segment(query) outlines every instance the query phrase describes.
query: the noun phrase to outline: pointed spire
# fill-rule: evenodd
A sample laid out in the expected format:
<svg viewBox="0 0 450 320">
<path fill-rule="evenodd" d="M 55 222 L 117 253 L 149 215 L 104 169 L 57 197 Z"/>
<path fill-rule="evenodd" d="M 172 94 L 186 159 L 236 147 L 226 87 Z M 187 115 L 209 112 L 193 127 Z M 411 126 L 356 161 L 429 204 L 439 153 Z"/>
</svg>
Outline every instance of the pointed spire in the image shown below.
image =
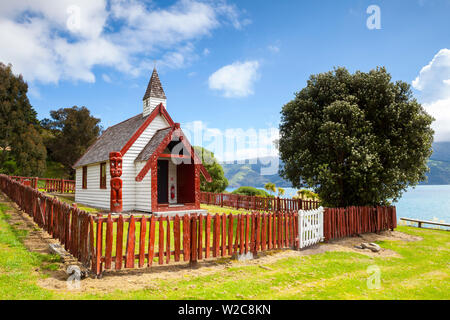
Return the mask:
<svg viewBox="0 0 450 320">
<path fill-rule="evenodd" d="M 143 100 L 147 100 L 146 99 L 151 97 L 163 99 L 166 99 L 166 97 L 162 86 L 157 72 L 155 67 L 154 67 L 147 89 L 143 98 Z"/>
</svg>

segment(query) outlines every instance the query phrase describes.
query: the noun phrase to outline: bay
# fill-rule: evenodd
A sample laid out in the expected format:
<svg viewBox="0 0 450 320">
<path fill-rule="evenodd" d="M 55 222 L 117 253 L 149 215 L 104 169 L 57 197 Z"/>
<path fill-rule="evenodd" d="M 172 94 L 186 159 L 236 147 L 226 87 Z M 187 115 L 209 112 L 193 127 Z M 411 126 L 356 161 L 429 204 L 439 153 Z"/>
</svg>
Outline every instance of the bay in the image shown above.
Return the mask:
<svg viewBox="0 0 450 320">
<path fill-rule="evenodd" d="M 434 220 L 449 223 L 450 221 L 450 185 L 420 185 L 414 188 L 408 188 L 399 201 L 393 204 L 397 207 L 397 218 L 403 217 L 426 220 Z M 291 188 L 285 188 L 285 193 L 283 197 L 290 198 L 296 194 L 297 189 Z M 226 188 L 229 193 L 234 190 L 233 188 Z"/>
</svg>

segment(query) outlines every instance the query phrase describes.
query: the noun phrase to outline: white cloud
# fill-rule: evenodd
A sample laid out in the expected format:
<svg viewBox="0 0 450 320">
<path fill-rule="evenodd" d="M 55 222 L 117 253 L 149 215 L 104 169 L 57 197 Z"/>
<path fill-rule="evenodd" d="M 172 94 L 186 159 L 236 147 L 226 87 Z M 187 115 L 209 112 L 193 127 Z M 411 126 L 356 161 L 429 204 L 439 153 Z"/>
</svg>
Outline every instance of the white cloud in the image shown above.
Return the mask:
<svg viewBox="0 0 450 320">
<path fill-rule="evenodd" d="M 210 50 L 207 48 L 206 47 L 203 51 L 203 55 L 206 56 L 208 56 L 210 54 Z"/>
<path fill-rule="evenodd" d="M 2 3 L 0 10 L 0 42 L 8 45 L 0 46 L 0 61 L 13 64 L 14 73 L 22 73 L 28 82 L 55 83 L 61 80 L 69 80 L 95 82 L 94 66 L 105 66 L 135 76 L 152 68 L 154 59 L 161 59 L 162 65 L 172 68 L 184 67 L 197 58 L 193 44 L 194 40 L 211 35 L 213 30 L 225 24 L 230 24 L 237 28 L 241 28 L 240 18 L 241 14 L 237 8 L 222 1 L 218 3 L 198 0 L 180 0 L 169 7 L 159 8 L 152 4 L 146 5 L 136 0 L 60 0 L 56 1 L 38 0 L 18 0 Z"/>
<path fill-rule="evenodd" d="M 244 97 L 253 94 L 253 88 L 255 81 L 259 79 L 259 61 L 253 61 L 239 62 L 239 61 L 232 64 L 224 66 L 212 74 L 209 78 L 209 88 L 215 90 L 221 91 L 225 97 Z"/>
<path fill-rule="evenodd" d="M 436 120 L 434 121 L 432 126 L 435 131 L 435 141 L 446 141 L 450 140 L 450 49 L 441 49 L 426 66 L 422 68 L 419 74 L 412 83 L 413 87 L 420 91 L 420 100 L 427 112 L 433 116 Z"/>
<path fill-rule="evenodd" d="M 422 68 L 419 74 L 412 83 L 414 88 L 421 91 L 424 99 L 428 101 L 436 100 L 440 98 L 450 97 L 450 89 L 448 81 L 450 77 L 450 49 L 441 49 L 426 66 Z"/>
<path fill-rule="evenodd" d="M 167 52 L 168 53 L 164 54 L 161 61 L 157 63 L 159 67 L 160 66 L 165 66 L 171 68 L 181 68 L 192 63 L 192 62 L 198 58 L 198 56 L 195 52 L 195 49 L 192 43 L 187 43 L 185 46 L 177 48 L 176 50 Z"/>
<path fill-rule="evenodd" d="M 435 131 L 435 136 L 434 134 L 435 141 L 450 141 L 450 98 L 446 99 L 442 99 L 429 103 L 422 104 L 427 112 L 435 118 L 432 126 Z"/>
</svg>

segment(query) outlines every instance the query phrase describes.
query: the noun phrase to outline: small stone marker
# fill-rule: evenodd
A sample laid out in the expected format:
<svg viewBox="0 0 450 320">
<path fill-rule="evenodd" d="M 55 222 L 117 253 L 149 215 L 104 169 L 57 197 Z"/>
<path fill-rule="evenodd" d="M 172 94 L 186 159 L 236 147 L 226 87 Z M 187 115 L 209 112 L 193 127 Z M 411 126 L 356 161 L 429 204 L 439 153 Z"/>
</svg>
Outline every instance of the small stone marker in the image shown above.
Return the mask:
<svg viewBox="0 0 450 320">
<path fill-rule="evenodd" d="M 354 246 L 357 247 L 361 247 L 361 249 L 368 249 L 372 251 L 373 252 L 379 252 L 381 249 L 381 247 L 375 243 L 361 243 L 361 245 L 359 246 Z"/>
</svg>

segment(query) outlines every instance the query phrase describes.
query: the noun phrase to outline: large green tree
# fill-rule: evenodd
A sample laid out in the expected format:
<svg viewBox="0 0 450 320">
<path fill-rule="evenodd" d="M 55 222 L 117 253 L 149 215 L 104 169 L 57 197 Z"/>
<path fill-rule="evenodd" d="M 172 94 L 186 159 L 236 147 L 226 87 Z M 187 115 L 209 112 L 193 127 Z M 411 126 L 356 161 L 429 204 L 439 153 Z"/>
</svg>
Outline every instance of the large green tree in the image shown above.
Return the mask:
<svg viewBox="0 0 450 320">
<path fill-rule="evenodd" d="M 11 65 L 6 65 L 0 62 L 0 171 L 5 173 L 29 176 L 39 176 L 45 171 L 46 149 L 41 138 L 39 124 L 36 114 L 29 101 L 27 96 L 28 86 L 21 75 L 17 76 L 13 74 Z"/>
<path fill-rule="evenodd" d="M 49 153 L 50 158 L 55 161 L 59 162 L 64 165 L 67 174 L 73 177 L 73 171 L 72 166 L 85 152 L 88 147 L 95 142 L 103 129 L 99 124 L 101 120 L 92 116 L 87 108 L 75 106 L 71 108 L 62 108 L 50 112 L 51 119 L 43 119 L 41 123 L 44 129 L 47 130 L 46 139 L 46 143 Z"/>
<path fill-rule="evenodd" d="M 295 188 L 310 187 L 317 192 L 325 205 L 334 206 L 361 205 L 375 205 L 397 200 L 408 186 L 412 186 L 426 179 L 427 161 L 432 151 L 433 132 L 431 125 L 433 119 L 413 97 L 410 86 L 402 81 L 392 82 L 390 74 L 383 68 L 378 68 L 367 73 L 362 72 L 350 73 L 344 68 L 338 68 L 333 71 L 310 76 L 306 87 L 296 94 L 294 99 L 282 107 L 280 128 L 279 151 L 285 166 L 279 171 L 281 175 L 292 183 Z"/>
<path fill-rule="evenodd" d="M 212 182 L 207 182 L 201 174 L 201 182 L 200 187 L 201 191 L 219 193 L 223 192 L 228 186 L 228 181 L 224 174 L 223 168 L 214 156 L 212 152 L 199 146 L 194 146 L 194 150 L 201 160 L 205 168 L 208 172 L 212 178 Z"/>
</svg>

